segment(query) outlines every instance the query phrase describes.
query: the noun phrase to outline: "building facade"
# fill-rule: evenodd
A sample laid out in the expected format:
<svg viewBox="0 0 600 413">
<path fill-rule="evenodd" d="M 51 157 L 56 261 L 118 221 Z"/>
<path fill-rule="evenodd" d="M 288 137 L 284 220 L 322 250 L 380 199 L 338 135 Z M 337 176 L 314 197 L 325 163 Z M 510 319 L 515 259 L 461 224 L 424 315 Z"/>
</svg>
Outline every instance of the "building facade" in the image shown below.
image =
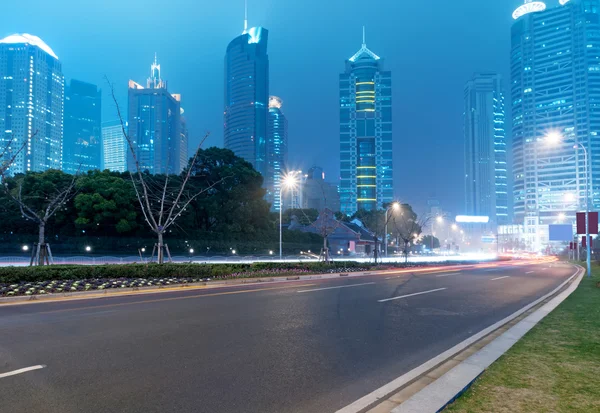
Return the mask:
<svg viewBox="0 0 600 413">
<path fill-rule="evenodd" d="M 465 192 L 465 215 L 489 216 L 490 230 L 494 230 L 499 225 L 507 225 L 509 220 L 508 202 L 507 151 L 505 129 L 504 96 L 502 77 L 496 73 L 476 73 L 471 80 L 466 83 L 464 94 Z"/>
<path fill-rule="evenodd" d="M 326 208 L 334 212 L 339 212 L 341 207 L 340 202 L 340 196 L 336 185 L 325 181 L 325 175 L 322 168 L 315 166 L 310 168 L 304 177 L 301 187 L 301 194 L 302 208 L 311 209 L 315 209 L 321 211 Z"/>
<path fill-rule="evenodd" d="M 14 34 L 0 40 L 0 144 L 5 156 L 4 162 L 14 158 L 14 162 L 7 171 L 12 174 L 61 168 L 62 162 L 64 91 L 64 79 L 60 61 L 51 48 L 38 37 L 27 34 Z"/>
<path fill-rule="evenodd" d="M 392 85 L 391 72 L 383 70 L 383 60 L 366 47 L 363 30 L 363 43 L 361 49 L 346 62 L 346 71 L 339 76 L 340 100 L 340 186 L 341 212 L 351 216 L 358 210 L 372 210 L 379 209 L 393 200 L 392 123 Z"/>
<path fill-rule="evenodd" d="M 288 126 L 287 119 L 281 109 L 284 102 L 278 97 L 272 95 L 269 99 L 269 108 L 267 126 L 267 136 L 266 153 L 267 161 L 266 172 L 264 176 L 264 185 L 267 191 L 267 200 L 271 205 L 272 211 L 279 211 L 281 204 L 280 196 L 281 194 L 281 180 L 287 164 L 287 132 Z"/>
<path fill-rule="evenodd" d="M 527 0 L 524 5 L 515 10 L 511 36 L 511 70 L 512 128 L 514 173 L 514 211 L 516 224 L 522 224 L 532 250 L 543 250 L 548 240 L 548 224 L 573 222 L 576 211 L 584 210 L 586 201 L 586 178 L 585 163 L 587 150 L 591 179 L 590 197 L 591 208 L 600 208 L 600 67 L 600 5 L 598 0 L 561 0 L 560 4 L 548 9 L 543 2 Z"/>
<path fill-rule="evenodd" d="M 128 135 L 132 142 L 137 160 L 142 171 L 147 171 L 153 174 L 179 174 L 185 166 L 181 164 L 181 126 L 181 116 L 180 95 L 168 93 L 167 82 L 161 79 L 161 69 L 155 58 L 154 62 L 151 66 L 151 74 L 145 87 L 131 80 L 129 82 L 128 127 Z M 136 170 L 134 155 L 127 150 L 127 167 L 131 172 Z"/>
<path fill-rule="evenodd" d="M 92 170 L 98 170 L 102 168 L 102 157 L 103 153 L 101 123 L 101 92 L 95 85 L 72 79 L 65 91 L 63 155 L 62 167 L 63 171 L 70 174 L 83 173 Z"/>
<path fill-rule="evenodd" d="M 231 41 L 227 48 L 225 57 L 224 136 L 224 147 L 231 150 L 238 156 L 243 158 L 252 164 L 254 168 L 266 178 L 268 165 L 267 154 L 267 139 L 269 104 L 269 61 L 267 52 L 268 30 L 261 27 L 254 27 L 249 29 L 245 29 L 242 34 Z"/>
<path fill-rule="evenodd" d="M 118 119 L 114 121 L 106 122 L 102 124 L 103 161 L 102 170 L 107 170 L 119 172 L 125 172 L 127 169 L 127 154 L 129 150 L 127 144 L 121 123 Z M 124 128 L 127 130 L 127 123 Z"/>
<path fill-rule="evenodd" d="M 188 148 L 189 133 L 188 131 L 186 118 L 184 116 L 184 110 L 181 108 L 180 117 L 181 124 L 180 129 L 180 165 L 183 171 L 188 165 L 190 156 L 189 157 Z"/>
</svg>

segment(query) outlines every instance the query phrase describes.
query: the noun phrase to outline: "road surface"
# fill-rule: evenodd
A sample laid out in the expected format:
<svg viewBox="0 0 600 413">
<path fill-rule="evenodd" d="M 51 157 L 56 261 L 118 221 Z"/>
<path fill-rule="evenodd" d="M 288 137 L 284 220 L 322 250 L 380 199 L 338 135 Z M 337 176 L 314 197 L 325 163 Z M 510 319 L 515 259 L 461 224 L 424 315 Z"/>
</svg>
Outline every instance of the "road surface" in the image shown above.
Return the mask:
<svg viewBox="0 0 600 413">
<path fill-rule="evenodd" d="M 458 271 L 451 268 L 443 272 L 389 274 L 207 290 L 182 291 L 88 300 L 0 306 L 0 411 L 5 412 L 103 413 L 108 412 L 228 412 L 263 413 L 334 412 L 358 399 L 551 291 L 575 272 L 574 266 L 558 263 L 544 263 L 533 265 L 503 265 Z"/>
</svg>

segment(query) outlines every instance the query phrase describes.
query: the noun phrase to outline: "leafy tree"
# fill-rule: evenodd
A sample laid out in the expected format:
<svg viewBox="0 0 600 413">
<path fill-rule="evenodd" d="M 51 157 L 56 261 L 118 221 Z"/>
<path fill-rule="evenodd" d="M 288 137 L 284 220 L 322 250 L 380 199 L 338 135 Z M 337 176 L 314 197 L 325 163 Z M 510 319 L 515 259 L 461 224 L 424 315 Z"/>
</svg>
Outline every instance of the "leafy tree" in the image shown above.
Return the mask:
<svg viewBox="0 0 600 413">
<path fill-rule="evenodd" d="M 112 235 L 132 233 L 138 226 L 137 199 L 131 181 L 123 178 L 122 174 L 106 171 L 91 171 L 79 179 L 77 186 L 79 192 L 74 201 L 76 216 L 75 223 L 77 227 L 93 234 Z"/>
<path fill-rule="evenodd" d="M 309 225 L 315 221 L 316 221 L 319 215 L 319 211 L 315 209 L 297 209 L 294 208 L 283 211 L 283 222 L 290 222 L 292 216 L 296 216 L 300 224 L 305 226 Z M 278 215 L 277 220 L 278 222 Z"/>
<path fill-rule="evenodd" d="M 440 242 L 438 238 L 431 235 L 425 235 L 419 242 L 419 244 L 426 246 L 426 248 L 431 249 L 432 245 L 432 238 L 433 240 L 433 249 L 440 248 Z"/>
</svg>

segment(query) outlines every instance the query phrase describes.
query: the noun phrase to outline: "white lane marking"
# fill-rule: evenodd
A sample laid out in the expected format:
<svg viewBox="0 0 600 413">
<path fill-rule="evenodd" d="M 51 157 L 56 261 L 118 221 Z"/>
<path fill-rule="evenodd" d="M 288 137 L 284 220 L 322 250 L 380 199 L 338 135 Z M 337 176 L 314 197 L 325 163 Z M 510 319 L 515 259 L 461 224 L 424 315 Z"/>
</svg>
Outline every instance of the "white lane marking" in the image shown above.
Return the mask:
<svg viewBox="0 0 600 413">
<path fill-rule="evenodd" d="M 0 373 L 0 378 L 3 378 L 11 376 L 16 375 L 35 370 L 42 369 L 46 367 L 45 365 L 35 365 L 37 366 L 33 366 L 20 369 L 5 373 Z"/>
<path fill-rule="evenodd" d="M 506 278 L 508 278 L 511 276 L 501 276 L 503 277 L 499 277 L 489 280 L 491 281 L 498 280 Z"/>
<path fill-rule="evenodd" d="M 455 273 L 449 273 L 439 274 L 435 276 L 437 277 L 444 277 L 454 275 L 459 275 L 462 273 L 458 272 L 453 272 Z"/>
<path fill-rule="evenodd" d="M 296 292 L 301 293 L 309 292 L 326 290 L 344 288 L 356 287 L 360 286 L 369 285 L 375 284 L 375 282 L 370 282 L 368 283 L 354 284 L 350 285 L 346 285 L 330 287 L 312 289 L 304 290 L 300 290 Z"/>
<path fill-rule="evenodd" d="M 536 271 L 529 271 L 527 272 L 525 273 L 527 274 L 533 273 Z"/>
<path fill-rule="evenodd" d="M 483 271 L 486 272 L 497 271 L 501 269 L 499 268 L 494 268 L 485 270 Z"/>
<path fill-rule="evenodd" d="M 448 288 L 437 288 L 439 289 L 435 289 L 421 292 L 404 295 L 385 299 L 379 300 L 377 301 L 381 303 L 393 300 L 395 300 L 410 297 L 425 294 L 445 290 Z"/>
</svg>

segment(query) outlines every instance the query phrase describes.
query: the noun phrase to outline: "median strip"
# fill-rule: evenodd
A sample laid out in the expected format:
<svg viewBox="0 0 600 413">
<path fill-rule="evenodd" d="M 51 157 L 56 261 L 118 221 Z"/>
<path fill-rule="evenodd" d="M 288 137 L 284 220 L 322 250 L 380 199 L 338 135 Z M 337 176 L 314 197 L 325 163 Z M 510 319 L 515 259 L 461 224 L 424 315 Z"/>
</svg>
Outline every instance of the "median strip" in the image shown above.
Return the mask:
<svg viewBox="0 0 600 413">
<path fill-rule="evenodd" d="M 358 284 L 346 285 L 332 287 L 318 288 L 314 289 L 302 290 L 296 291 L 299 293 L 311 292 L 318 291 L 334 289 L 346 288 L 362 286 L 375 284 L 375 282 L 370 282 L 368 283 L 362 283 Z"/>
<path fill-rule="evenodd" d="M 29 367 L 23 368 L 9 372 L 5 373 L 0 373 L 0 379 L 3 378 L 12 376 L 20 374 L 27 372 L 45 368 L 47 366 L 43 365 L 36 365 Z"/>
<path fill-rule="evenodd" d="M 381 303 L 385 302 L 404 298 L 421 295 L 435 292 L 445 290 L 448 288 L 437 288 L 439 289 L 435 289 L 421 292 L 404 295 L 380 300 L 377 301 Z"/>
</svg>

